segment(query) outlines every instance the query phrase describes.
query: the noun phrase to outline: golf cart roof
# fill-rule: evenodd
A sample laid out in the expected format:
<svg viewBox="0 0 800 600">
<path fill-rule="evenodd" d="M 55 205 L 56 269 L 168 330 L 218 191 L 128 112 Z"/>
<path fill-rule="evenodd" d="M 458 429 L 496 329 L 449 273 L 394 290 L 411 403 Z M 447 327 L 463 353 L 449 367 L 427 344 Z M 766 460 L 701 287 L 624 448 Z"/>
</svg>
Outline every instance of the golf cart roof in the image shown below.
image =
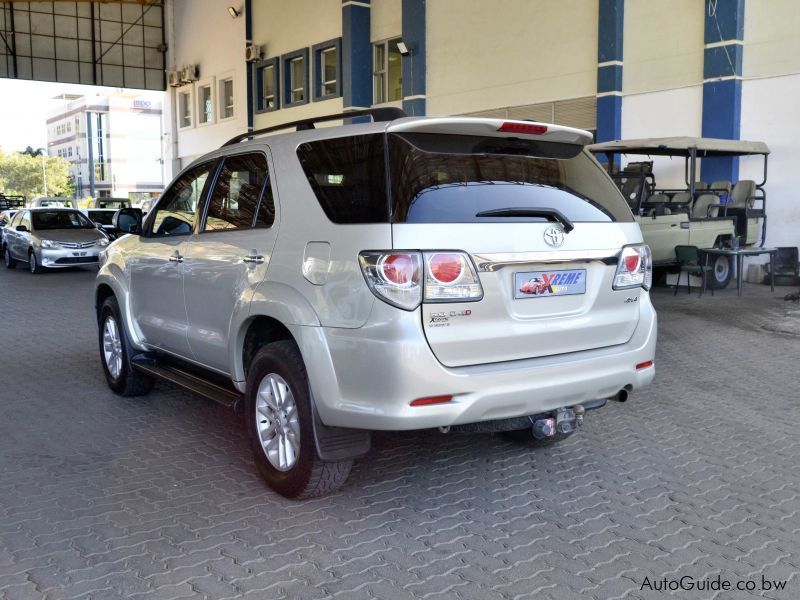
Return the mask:
<svg viewBox="0 0 800 600">
<path fill-rule="evenodd" d="M 690 156 L 692 147 L 696 149 L 698 157 L 710 156 L 766 155 L 770 153 L 768 146 L 762 142 L 709 138 L 687 137 L 667 137 L 663 138 L 648 138 L 612 141 L 595 144 L 587 147 L 593 153 L 607 153 L 677 156 Z"/>
</svg>

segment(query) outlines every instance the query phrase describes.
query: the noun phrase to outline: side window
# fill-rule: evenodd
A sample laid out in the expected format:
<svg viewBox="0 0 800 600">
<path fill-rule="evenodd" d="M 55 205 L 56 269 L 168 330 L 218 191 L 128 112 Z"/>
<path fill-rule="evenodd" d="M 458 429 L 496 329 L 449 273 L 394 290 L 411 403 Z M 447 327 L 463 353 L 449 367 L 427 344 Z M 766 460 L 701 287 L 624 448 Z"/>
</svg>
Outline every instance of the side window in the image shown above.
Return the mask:
<svg viewBox="0 0 800 600">
<path fill-rule="evenodd" d="M 31 230 L 31 226 L 30 213 L 26 211 L 22 216 L 21 222 L 19 224 L 26 226 L 29 232 Z"/>
<path fill-rule="evenodd" d="M 243 229 L 254 227 L 270 227 L 274 220 L 274 207 L 266 159 L 263 154 L 250 154 L 226 158 L 217 180 L 209 201 L 203 232 Z M 263 189 L 265 193 L 261 199 Z"/>
<path fill-rule="evenodd" d="M 193 225 L 198 204 L 203 192 L 205 184 L 214 165 L 214 162 L 208 162 L 188 171 L 175 181 L 161 199 L 150 218 L 149 232 L 153 235 L 187 235 L 192 233 Z"/>
<path fill-rule="evenodd" d="M 12 219 L 11 224 L 10 222 L 9 228 L 13 229 L 21 223 L 22 215 L 23 214 L 20 210 L 20 212 L 16 213 Z"/>
</svg>

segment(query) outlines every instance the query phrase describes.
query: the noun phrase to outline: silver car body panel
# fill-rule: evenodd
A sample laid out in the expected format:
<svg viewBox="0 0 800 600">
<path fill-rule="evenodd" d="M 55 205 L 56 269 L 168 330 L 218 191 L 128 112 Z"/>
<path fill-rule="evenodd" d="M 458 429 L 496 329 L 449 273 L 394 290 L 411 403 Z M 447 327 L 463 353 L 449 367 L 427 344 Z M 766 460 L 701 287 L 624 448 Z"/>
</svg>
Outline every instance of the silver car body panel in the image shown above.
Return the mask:
<svg viewBox="0 0 800 600">
<path fill-rule="evenodd" d="M 142 350 L 160 349 L 229 376 L 236 387 L 244 391 L 245 369 L 242 357 L 246 330 L 259 316 L 277 320 L 291 332 L 303 355 L 318 410 L 325 424 L 347 427 L 402 430 L 449 425 L 537 413 L 615 394 L 625 386 L 640 387 L 652 381 L 655 368 L 636 369 L 636 365 L 653 359 L 656 340 L 656 317 L 647 292 L 641 288 L 612 291 L 614 263 L 623 245 L 642 242 L 637 223 L 577 223 L 558 250 L 548 247 L 542 238 L 543 223 L 441 224 L 334 224 L 326 217 L 306 178 L 296 154 L 300 144 L 325 138 L 392 131 L 455 133 L 472 127 L 477 134 L 494 135 L 501 121 L 461 119 L 411 119 L 308 130 L 244 142 L 204 156 L 186 169 L 214 158 L 247 152 L 265 152 L 270 159 L 276 215 L 272 229 L 199 234 L 170 239 L 125 236 L 111 245 L 97 280 L 117 293 L 133 345 Z M 361 250 L 463 250 L 474 258 L 486 296 L 480 302 L 424 305 L 412 311 L 399 310 L 377 299 L 367 286 L 357 259 Z M 552 267 L 588 269 L 591 280 L 584 295 L 514 301 L 508 296 L 512 272 Z M 433 332 L 426 330 L 425 321 L 432 311 L 453 308 L 479 310 L 472 324 L 456 325 Z M 586 143 L 587 133 L 553 125 L 546 137 L 554 141 Z M 452 403 L 422 407 L 408 406 L 415 398 L 452 393 Z M 253 249 L 265 262 L 247 267 L 238 261 Z M 177 249 L 185 261 L 180 264 L 168 260 Z M 542 314 L 544 302 L 558 308 Z"/>
</svg>

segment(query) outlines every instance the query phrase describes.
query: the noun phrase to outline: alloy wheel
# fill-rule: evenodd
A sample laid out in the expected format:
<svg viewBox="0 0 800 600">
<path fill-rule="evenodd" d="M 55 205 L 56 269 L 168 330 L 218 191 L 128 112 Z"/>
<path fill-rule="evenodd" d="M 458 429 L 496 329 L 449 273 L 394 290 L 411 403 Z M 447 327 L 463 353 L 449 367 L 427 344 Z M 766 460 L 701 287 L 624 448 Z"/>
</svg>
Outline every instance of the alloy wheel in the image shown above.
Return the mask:
<svg viewBox="0 0 800 600">
<path fill-rule="evenodd" d="M 300 447 L 300 426 L 296 403 L 290 387 L 282 377 L 275 373 L 269 373 L 260 381 L 255 404 L 257 430 L 264 453 L 272 466 L 280 471 L 288 471 L 295 465 L 299 457 Z"/>
<path fill-rule="evenodd" d="M 118 326 L 114 318 L 110 316 L 105 319 L 103 330 L 103 355 L 106 366 L 113 379 L 118 379 L 122 370 L 122 345 Z"/>
</svg>

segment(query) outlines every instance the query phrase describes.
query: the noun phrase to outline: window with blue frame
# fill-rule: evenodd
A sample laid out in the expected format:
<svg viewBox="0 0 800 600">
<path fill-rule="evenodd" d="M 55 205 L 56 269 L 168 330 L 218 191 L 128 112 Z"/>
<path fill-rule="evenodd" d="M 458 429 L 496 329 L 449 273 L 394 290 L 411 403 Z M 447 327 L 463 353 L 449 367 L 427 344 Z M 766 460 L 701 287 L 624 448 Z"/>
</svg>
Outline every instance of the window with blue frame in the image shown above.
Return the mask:
<svg viewBox="0 0 800 600">
<path fill-rule="evenodd" d="M 279 101 L 280 90 L 279 83 L 279 59 L 275 57 L 270 59 L 256 63 L 255 72 L 256 73 L 254 91 L 256 96 L 255 101 L 255 112 L 259 113 L 277 110 L 280 106 Z"/>
<path fill-rule="evenodd" d="M 283 96 L 283 107 L 289 107 L 308 103 L 309 99 L 309 88 L 308 47 L 300 50 L 283 55 L 281 59 L 283 70 L 283 81 L 284 85 Z"/>
<path fill-rule="evenodd" d="M 336 38 L 313 46 L 312 50 L 314 63 L 314 101 L 324 100 L 341 96 L 341 38 Z"/>
</svg>

